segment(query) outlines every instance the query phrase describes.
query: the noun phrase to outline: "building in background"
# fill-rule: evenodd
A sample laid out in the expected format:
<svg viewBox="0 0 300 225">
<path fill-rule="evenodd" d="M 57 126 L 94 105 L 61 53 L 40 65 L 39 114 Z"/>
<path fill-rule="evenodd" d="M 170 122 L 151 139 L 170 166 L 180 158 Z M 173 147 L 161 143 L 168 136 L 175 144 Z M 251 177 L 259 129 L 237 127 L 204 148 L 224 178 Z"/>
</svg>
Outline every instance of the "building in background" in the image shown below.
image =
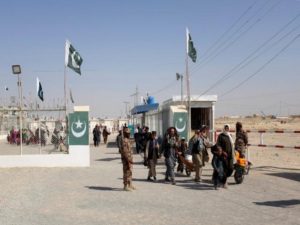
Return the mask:
<svg viewBox="0 0 300 225">
<path fill-rule="evenodd" d="M 185 104 L 185 101 L 181 101 L 181 96 L 173 96 L 172 98 L 165 101 L 160 105 L 157 104 L 149 106 L 145 105 L 137 106 L 131 110 L 132 116 L 131 122 L 137 125 L 144 125 L 148 126 L 150 130 L 154 130 L 157 131 L 158 135 L 162 136 L 168 127 L 173 126 L 176 128 L 181 137 L 189 138 L 187 136 L 189 127 L 187 123 L 188 119 L 188 110 Z M 217 100 L 217 95 L 206 95 L 202 96 L 191 96 L 191 121 L 190 119 L 191 134 L 193 134 L 193 131 L 200 128 L 203 124 L 209 126 L 210 130 L 213 131 L 215 122 L 215 104 Z M 211 139 L 213 136 L 211 133 Z"/>
</svg>

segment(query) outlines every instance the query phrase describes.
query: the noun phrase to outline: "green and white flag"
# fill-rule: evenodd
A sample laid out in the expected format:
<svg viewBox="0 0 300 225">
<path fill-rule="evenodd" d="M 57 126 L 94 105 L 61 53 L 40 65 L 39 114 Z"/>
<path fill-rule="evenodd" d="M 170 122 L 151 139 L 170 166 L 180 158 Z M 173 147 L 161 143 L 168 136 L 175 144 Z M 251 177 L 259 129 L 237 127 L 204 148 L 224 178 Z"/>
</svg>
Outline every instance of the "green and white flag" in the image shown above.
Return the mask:
<svg viewBox="0 0 300 225">
<path fill-rule="evenodd" d="M 190 58 L 191 58 L 194 63 L 196 62 L 197 57 L 197 53 L 195 48 L 190 34 L 188 28 L 186 28 L 186 32 L 187 48 L 187 53 Z"/>
<path fill-rule="evenodd" d="M 42 88 L 41 81 L 40 83 L 38 76 L 36 80 L 37 94 L 41 101 L 44 101 L 43 89 Z"/>
<path fill-rule="evenodd" d="M 83 61 L 82 57 L 80 55 L 68 40 L 67 39 L 65 46 L 65 66 L 67 66 L 73 70 L 80 75 L 81 75 L 81 72 L 80 67 Z"/>
</svg>

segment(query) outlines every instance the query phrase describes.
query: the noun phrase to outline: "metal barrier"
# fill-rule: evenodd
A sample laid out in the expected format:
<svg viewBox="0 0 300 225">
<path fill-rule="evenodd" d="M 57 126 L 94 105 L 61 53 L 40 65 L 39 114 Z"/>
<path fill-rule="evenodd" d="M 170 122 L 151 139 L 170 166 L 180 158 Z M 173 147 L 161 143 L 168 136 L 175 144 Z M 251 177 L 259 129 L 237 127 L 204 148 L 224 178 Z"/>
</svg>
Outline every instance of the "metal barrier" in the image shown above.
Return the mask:
<svg viewBox="0 0 300 225">
<path fill-rule="evenodd" d="M 283 148 L 296 149 L 300 149 L 300 145 L 293 146 L 277 145 L 270 145 L 264 144 L 264 134 L 269 133 L 278 134 L 282 134 L 286 133 L 291 134 L 300 134 L 300 130 L 284 130 L 280 129 L 276 130 L 272 129 L 268 130 L 262 129 L 254 129 L 252 130 L 244 130 L 248 133 L 259 133 L 260 135 L 260 143 L 258 144 L 248 144 L 248 146 L 266 147 L 277 148 Z M 219 133 L 223 131 L 218 129 L 214 131 L 215 139 L 216 141 Z M 231 133 L 235 133 L 237 131 L 233 130 L 230 130 Z"/>
</svg>

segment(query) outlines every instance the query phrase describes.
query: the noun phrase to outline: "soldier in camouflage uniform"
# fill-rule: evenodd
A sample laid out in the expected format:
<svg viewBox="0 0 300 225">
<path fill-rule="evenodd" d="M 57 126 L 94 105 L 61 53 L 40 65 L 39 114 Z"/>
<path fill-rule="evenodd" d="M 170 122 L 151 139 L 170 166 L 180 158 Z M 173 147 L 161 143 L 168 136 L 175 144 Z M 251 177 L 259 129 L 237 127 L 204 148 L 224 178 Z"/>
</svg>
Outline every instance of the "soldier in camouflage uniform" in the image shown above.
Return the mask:
<svg viewBox="0 0 300 225">
<path fill-rule="evenodd" d="M 131 145 L 129 141 L 130 135 L 130 131 L 128 127 L 125 127 L 123 130 L 123 136 L 121 148 L 120 150 L 123 167 L 123 176 L 124 190 L 127 191 L 135 190 L 135 188 L 132 184 L 132 169 L 133 161 L 132 150 Z"/>
</svg>

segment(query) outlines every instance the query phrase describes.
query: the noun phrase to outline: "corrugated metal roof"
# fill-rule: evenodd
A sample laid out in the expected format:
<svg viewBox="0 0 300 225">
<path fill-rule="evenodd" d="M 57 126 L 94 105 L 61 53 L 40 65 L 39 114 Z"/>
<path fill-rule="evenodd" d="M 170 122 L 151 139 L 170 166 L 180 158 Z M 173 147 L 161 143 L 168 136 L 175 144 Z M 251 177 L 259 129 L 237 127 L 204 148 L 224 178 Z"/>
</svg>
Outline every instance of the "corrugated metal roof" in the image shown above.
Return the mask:
<svg viewBox="0 0 300 225">
<path fill-rule="evenodd" d="M 157 103 L 153 104 L 148 104 L 135 106 L 131 111 L 131 114 L 139 114 L 147 112 L 151 110 L 156 110 L 158 108 L 159 104 Z"/>
</svg>

